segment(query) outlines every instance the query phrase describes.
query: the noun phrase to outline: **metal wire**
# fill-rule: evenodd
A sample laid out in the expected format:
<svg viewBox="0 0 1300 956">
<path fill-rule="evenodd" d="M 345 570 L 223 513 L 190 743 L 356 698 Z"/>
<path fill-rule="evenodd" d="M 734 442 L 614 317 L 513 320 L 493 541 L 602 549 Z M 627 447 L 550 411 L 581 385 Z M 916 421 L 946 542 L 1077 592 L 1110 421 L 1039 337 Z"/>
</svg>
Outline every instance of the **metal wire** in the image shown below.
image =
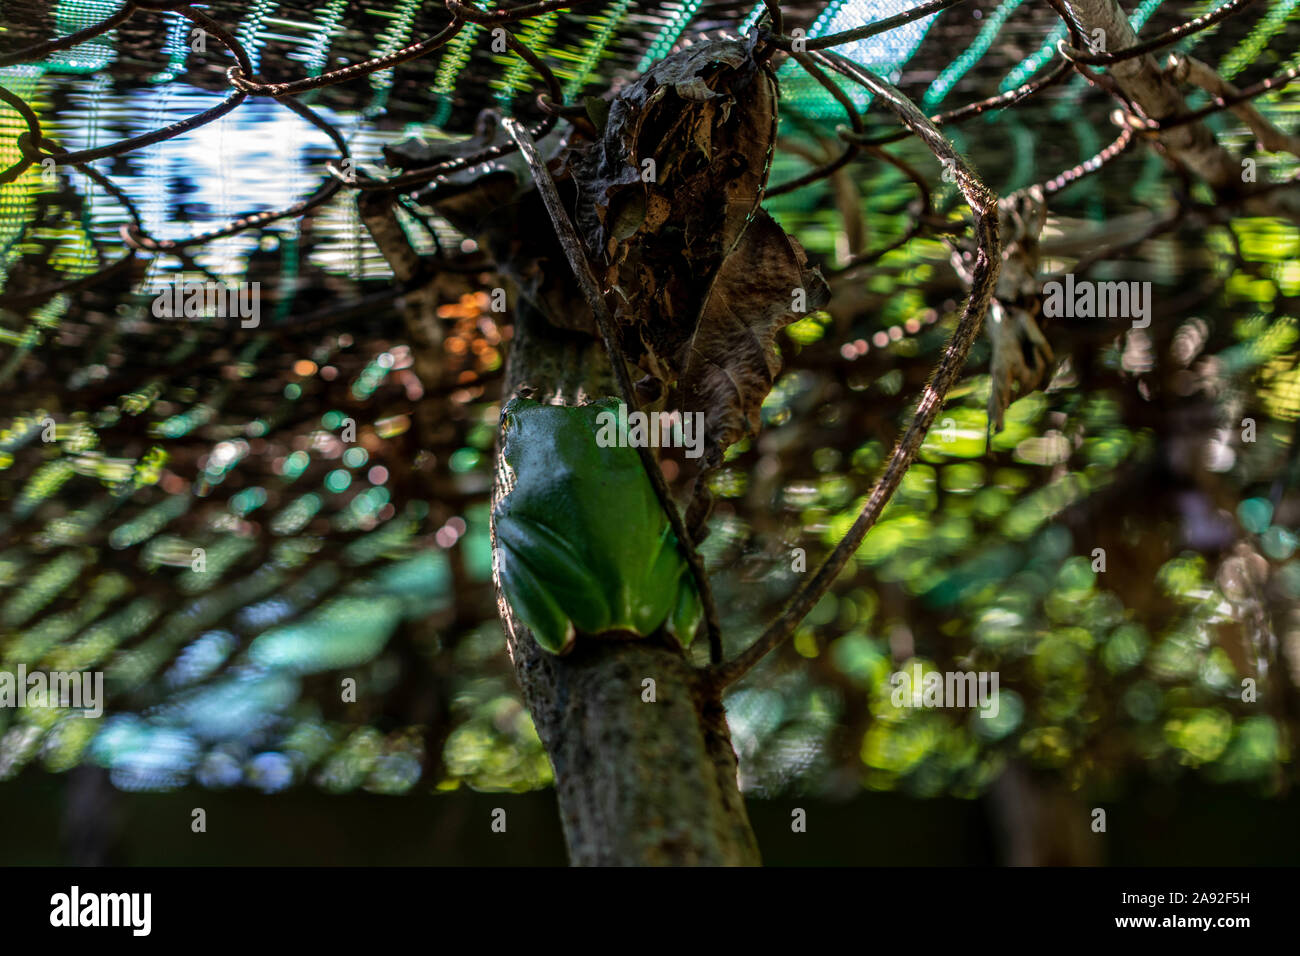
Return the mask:
<svg viewBox="0 0 1300 956">
<path fill-rule="evenodd" d="M 252 213 L 221 227 L 184 240 L 158 240 L 147 234 L 123 193 L 113 190 L 130 211 L 132 222 L 121 230 L 129 259 L 133 252 L 185 256 L 185 249 L 306 213 L 334 197 L 341 190 L 411 192 L 453 172 L 501 158 L 519 149 L 513 139 L 466 156 L 385 178 L 359 175 L 342 167 L 350 155 L 342 133 L 294 97 L 324 88 L 350 82 L 425 56 L 446 46 L 469 25 L 502 27 L 586 4 L 592 0 L 543 0 L 489 12 L 463 0 L 446 0 L 448 22 L 436 32 L 399 50 L 352 65 L 295 80 L 269 82 L 257 76 L 248 53 L 238 38 L 207 14 L 178 0 L 127 0 L 117 11 L 82 30 L 0 56 L 0 67 L 35 61 L 90 41 L 134 18 L 174 11 L 217 40 L 235 62 L 226 72 L 231 91 L 223 103 L 160 129 L 104 146 L 69 153 L 44 137 L 39 118 L 21 97 L 0 85 L 0 101 L 17 111 L 27 128 L 17 139 L 21 158 L 0 173 L 0 184 L 12 182 L 34 164 L 50 159 L 80 169 L 107 188 L 107 179 L 86 164 L 124 154 L 182 135 L 225 116 L 251 97 L 271 97 L 327 134 L 339 150 L 338 160 L 325 163 L 327 177 L 310 197 L 275 211 Z M 963 0 L 928 0 L 909 10 L 854 29 L 815 38 L 787 35 L 780 3 L 764 0 L 766 13 L 758 34 L 769 50 L 786 51 L 846 108 L 852 129 L 841 130 L 842 151 L 831 162 L 767 191 L 769 197 L 792 191 L 824 179 L 865 153 L 895 163 L 896 159 L 873 148 L 915 135 L 906 125 L 894 133 L 869 137 L 851 102 L 818 67 L 811 55 L 892 30 L 959 4 Z M 1254 0 L 1227 0 L 1219 8 L 1127 49 L 1091 55 L 1063 42 L 1058 51 L 1063 59 L 1046 77 L 1015 89 L 929 118 L 937 126 L 960 122 L 987 112 L 1019 105 L 1076 72 L 1098 82 L 1087 66 L 1113 64 L 1160 49 L 1224 21 L 1249 6 Z M 534 140 L 545 136 L 563 115 L 581 123 L 580 108 L 565 103 L 562 86 L 547 62 L 506 28 L 505 45 L 541 76 L 545 89 L 528 91 L 543 117 L 527 131 Z M 1152 134 L 1189 123 L 1282 88 L 1300 74 L 1293 68 L 1229 97 L 1216 97 L 1208 107 L 1159 121 L 1132 115 L 1131 125 Z M 0 305 L 30 304 L 61 291 L 85 289 L 112 278 L 124 265 L 118 260 L 92 274 L 40 290 L 0 295 Z M 1048 179 L 1049 192 L 1056 192 L 1122 153 L 1133 137 L 1126 135 L 1097 157 Z M 904 242 L 933 227 L 928 201 Z M 1070 22 L 1072 39 L 1078 34 Z"/>
</svg>

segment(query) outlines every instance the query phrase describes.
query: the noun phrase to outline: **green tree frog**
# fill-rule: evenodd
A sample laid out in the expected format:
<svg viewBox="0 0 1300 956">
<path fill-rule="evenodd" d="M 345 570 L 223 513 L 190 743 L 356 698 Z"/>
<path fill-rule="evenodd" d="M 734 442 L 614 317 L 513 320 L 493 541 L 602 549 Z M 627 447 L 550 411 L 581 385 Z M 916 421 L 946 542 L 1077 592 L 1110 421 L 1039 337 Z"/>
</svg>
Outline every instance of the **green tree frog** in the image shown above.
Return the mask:
<svg viewBox="0 0 1300 956">
<path fill-rule="evenodd" d="M 602 447 L 597 439 L 601 413 L 617 414 L 618 401 L 606 398 L 583 406 L 544 405 L 530 399 L 514 398 L 503 408 L 501 453 L 507 469 L 502 481 L 505 491 L 493 509 L 499 583 L 512 608 L 544 648 L 559 655 L 571 649 L 577 634 L 592 635 L 650 636 L 662 627 L 684 647 L 691 641 L 703 612 L 690 571 L 634 447 Z"/>
</svg>

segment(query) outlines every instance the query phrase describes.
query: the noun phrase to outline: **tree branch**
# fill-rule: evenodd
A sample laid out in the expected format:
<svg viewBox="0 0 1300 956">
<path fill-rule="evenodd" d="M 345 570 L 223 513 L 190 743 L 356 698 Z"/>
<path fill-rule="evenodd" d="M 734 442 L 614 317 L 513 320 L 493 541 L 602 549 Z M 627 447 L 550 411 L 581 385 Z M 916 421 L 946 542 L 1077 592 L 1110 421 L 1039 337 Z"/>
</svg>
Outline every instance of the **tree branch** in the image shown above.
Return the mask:
<svg viewBox="0 0 1300 956">
<path fill-rule="evenodd" d="M 1213 68 L 1196 58 L 1179 54 L 1170 54 L 1169 65 L 1174 76 L 1179 80 L 1193 84 L 1211 95 L 1226 101 L 1239 96 L 1242 91 L 1233 84 L 1222 78 Z M 1300 157 L 1300 136 L 1280 132 L 1252 103 L 1244 102 L 1231 107 L 1231 112 L 1244 122 L 1254 134 L 1261 149 L 1270 152 L 1285 152 Z"/>
<path fill-rule="evenodd" d="M 1001 264 L 996 197 L 924 113 L 895 87 L 838 54 L 817 54 L 814 58 L 868 88 L 954 172 L 959 187 L 972 211 L 977 244 L 970 293 L 958 325 L 920 400 L 909 427 L 901 437 L 854 524 L 809 581 L 797 590 L 782 612 L 752 645 L 731 661 L 711 669 L 712 677 L 719 688 L 733 683 L 793 634 L 799 623 L 829 589 L 869 531 L 873 527 L 911 465 L 946 396 L 961 373 L 994 291 Z"/>
<path fill-rule="evenodd" d="M 614 322 L 583 251 L 579 237 L 563 205 L 553 179 L 540 157 L 532 136 L 524 126 L 511 118 L 504 118 L 503 126 L 518 146 L 529 167 L 579 286 L 593 313 L 623 401 L 631 412 L 640 409 L 618 342 Z M 668 488 L 658 463 L 648 447 L 637 445 L 637 451 L 649 480 L 677 538 L 679 547 L 686 558 L 703 606 L 712 663 L 718 663 L 722 657 L 719 621 L 707 573 Z"/>
<path fill-rule="evenodd" d="M 1218 193 L 1239 193 L 1242 184 L 1240 165 L 1233 155 L 1216 141 L 1208 127 L 1201 123 L 1191 123 L 1160 131 L 1156 137 L 1169 156 L 1185 166 L 1211 186 Z M 1128 56 L 1109 66 L 1109 72 L 1122 94 L 1140 108 L 1147 118 L 1160 121 L 1173 118 L 1185 112 L 1185 104 L 1174 78 L 1161 70 L 1152 54 L 1144 53 L 1137 56 Z M 1071 17 L 1086 36 L 1093 36 L 1098 29 L 1102 31 L 1108 48 L 1121 51 L 1138 46 L 1138 39 L 1124 11 L 1115 0 L 1062 0 Z"/>
</svg>

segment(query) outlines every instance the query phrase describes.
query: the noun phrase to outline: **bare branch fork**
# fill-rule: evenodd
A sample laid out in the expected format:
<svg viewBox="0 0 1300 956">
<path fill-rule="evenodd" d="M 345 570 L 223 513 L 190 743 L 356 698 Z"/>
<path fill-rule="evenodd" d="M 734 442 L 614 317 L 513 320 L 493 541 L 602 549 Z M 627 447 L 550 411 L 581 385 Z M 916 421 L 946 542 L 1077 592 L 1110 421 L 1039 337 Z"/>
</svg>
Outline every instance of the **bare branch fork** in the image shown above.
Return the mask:
<svg viewBox="0 0 1300 956">
<path fill-rule="evenodd" d="M 909 426 L 899 440 L 854 524 L 810 579 L 792 597 L 782 612 L 746 650 L 730 661 L 710 669 L 715 685 L 722 689 L 745 674 L 767 654 L 789 638 L 804 617 L 826 593 L 877 520 L 910 467 L 947 394 L 961 372 L 993 294 L 1001 264 L 996 197 L 920 109 L 897 88 L 838 54 L 817 53 L 812 57 L 867 88 L 876 95 L 923 141 L 940 161 L 954 170 L 959 188 L 972 211 L 974 229 L 978 243 L 970 291 L 963 313 L 944 353 L 924 391 Z"/>
<path fill-rule="evenodd" d="M 576 231 L 563 205 L 554 181 L 539 154 L 533 137 L 524 126 L 510 117 L 501 121 L 526 160 L 579 286 L 593 313 L 623 401 L 632 411 L 639 410 L 639 404 L 618 344 L 614 322 L 588 262 Z M 703 606 L 712 663 L 721 662 L 722 652 L 719 620 L 708 577 L 699 554 L 670 493 L 658 463 L 648 447 L 638 445 L 637 450 L 643 466 L 687 560 Z"/>
<path fill-rule="evenodd" d="M 1255 136 L 1260 148 L 1269 152 L 1287 152 L 1300 157 L 1300 136 L 1284 133 L 1278 129 L 1250 102 L 1241 100 L 1243 91 L 1220 76 L 1214 68 L 1193 57 L 1175 53 L 1169 56 L 1168 65 L 1175 78 L 1193 84 L 1224 103 L 1235 102 L 1229 109 L 1246 124 Z"/>
</svg>

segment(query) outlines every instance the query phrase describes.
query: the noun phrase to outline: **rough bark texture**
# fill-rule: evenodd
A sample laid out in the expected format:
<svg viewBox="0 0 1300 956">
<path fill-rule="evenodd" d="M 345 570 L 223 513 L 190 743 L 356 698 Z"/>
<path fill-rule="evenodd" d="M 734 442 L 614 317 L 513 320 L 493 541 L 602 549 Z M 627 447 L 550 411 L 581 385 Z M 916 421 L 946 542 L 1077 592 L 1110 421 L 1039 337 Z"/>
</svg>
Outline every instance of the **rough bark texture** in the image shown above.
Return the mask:
<svg viewBox="0 0 1300 956">
<path fill-rule="evenodd" d="M 1058 781 L 1036 773 L 1018 762 L 1012 762 L 992 786 L 987 798 L 1001 850 L 1000 864 L 1010 866 L 1096 866 L 1102 862 L 1100 850 L 1105 837 L 1091 830 L 1092 810 Z"/>
<path fill-rule="evenodd" d="M 1156 134 L 1155 139 L 1164 154 L 1212 187 L 1220 203 L 1240 203 L 1240 209 L 1248 215 L 1281 217 L 1300 223 L 1300 190 L 1292 184 L 1283 188 L 1267 183 L 1249 184 L 1243 179 L 1241 158 L 1218 142 L 1211 130 L 1202 121 L 1173 127 Z M 1119 89 L 1148 119 L 1168 120 L 1188 112 L 1179 83 L 1180 78 L 1219 94 L 1233 88 L 1204 65 L 1195 70 L 1177 57 L 1165 69 L 1152 53 L 1110 64 L 1106 69 Z M 1062 0 L 1071 17 L 1088 38 L 1099 29 L 1104 31 L 1107 50 L 1116 52 L 1139 42 L 1126 14 L 1115 0 Z M 1244 106 L 1235 111 L 1260 139 L 1261 148 L 1291 150 L 1295 140 L 1269 127 L 1258 112 Z M 1045 243 L 1044 254 L 1050 254 Z"/>
<path fill-rule="evenodd" d="M 1201 123 L 1191 123 L 1161 132 L 1157 137 L 1171 157 L 1181 162 L 1218 192 L 1234 193 L 1241 190 L 1241 168 L 1239 162 L 1217 142 L 1208 127 Z M 1186 112 L 1183 96 L 1175 80 L 1161 69 L 1152 53 L 1114 63 L 1107 69 L 1125 95 L 1141 108 L 1146 117 L 1157 120 L 1167 119 Z M 1104 31 L 1107 51 L 1117 51 L 1136 45 L 1138 39 L 1124 11 L 1115 0 L 1065 0 L 1066 7 L 1085 35 L 1091 37 L 1096 29 Z"/>
<path fill-rule="evenodd" d="M 550 759 L 571 862 L 576 865 L 758 865 L 758 849 L 737 784 L 737 765 L 718 692 L 675 648 L 651 641 L 582 640 L 568 656 L 556 657 L 541 649 L 525 626 L 517 620 L 498 589 L 498 605 L 524 698 Z M 542 402 L 558 397 L 570 404 L 615 393 L 609 366 L 599 344 L 587 336 L 556 330 L 521 300 L 518 306 L 507 377 L 507 395 L 526 384 Z M 644 700 L 646 678 L 654 680 L 654 703 Z"/>
</svg>

